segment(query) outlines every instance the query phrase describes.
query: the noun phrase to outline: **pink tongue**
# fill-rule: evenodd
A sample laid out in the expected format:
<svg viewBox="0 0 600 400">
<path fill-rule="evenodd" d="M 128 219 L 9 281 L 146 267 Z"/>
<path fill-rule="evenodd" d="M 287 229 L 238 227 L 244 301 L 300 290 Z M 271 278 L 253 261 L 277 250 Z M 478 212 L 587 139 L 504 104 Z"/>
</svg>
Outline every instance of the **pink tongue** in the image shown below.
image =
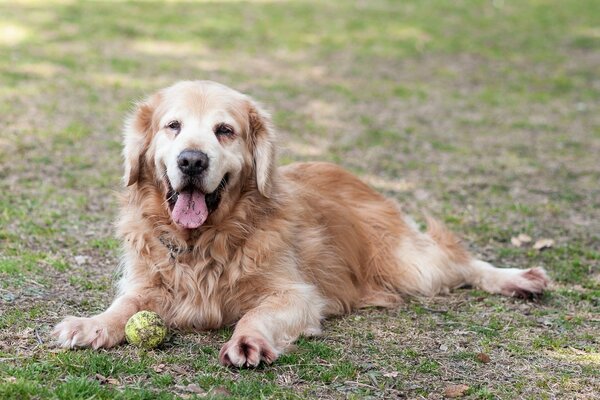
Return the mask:
<svg viewBox="0 0 600 400">
<path fill-rule="evenodd" d="M 183 192 L 179 193 L 178 197 L 173 209 L 172 214 L 173 220 L 179 225 L 185 228 L 190 229 L 198 228 L 200 226 L 205 222 L 208 216 L 208 212 L 205 200 L 205 195 L 198 191 L 191 192 Z"/>
</svg>

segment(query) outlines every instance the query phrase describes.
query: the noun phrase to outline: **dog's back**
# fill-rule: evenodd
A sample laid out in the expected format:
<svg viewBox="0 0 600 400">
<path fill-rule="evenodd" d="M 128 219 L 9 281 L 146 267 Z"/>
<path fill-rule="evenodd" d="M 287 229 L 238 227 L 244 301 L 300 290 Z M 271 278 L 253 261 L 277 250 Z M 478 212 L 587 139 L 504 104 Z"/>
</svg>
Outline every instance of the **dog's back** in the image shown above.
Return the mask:
<svg viewBox="0 0 600 400">
<path fill-rule="evenodd" d="M 301 268 L 308 270 L 308 275 L 321 288 L 325 295 L 351 307 L 366 305 L 390 306 L 400 301 L 400 295 L 431 296 L 465 285 L 472 285 L 488 291 L 507 295 L 537 293 L 547 285 L 547 279 L 543 270 L 498 269 L 471 256 L 462 245 L 456 236 L 435 220 L 428 218 L 428 232 L 422 232 L 402 214 L 396 203 L 376 192 L 352 174 L 333 164 L 325 163 L 296 163 L 281 169 L 282 177 L 296 187 L 295 199 L 304 211 L 298 225 L 314 229 L 318 225 L 321 234 L 307 245 L 299 248 Z M 329 310 L 334 314 L 343 310 Z"/>
</svg>

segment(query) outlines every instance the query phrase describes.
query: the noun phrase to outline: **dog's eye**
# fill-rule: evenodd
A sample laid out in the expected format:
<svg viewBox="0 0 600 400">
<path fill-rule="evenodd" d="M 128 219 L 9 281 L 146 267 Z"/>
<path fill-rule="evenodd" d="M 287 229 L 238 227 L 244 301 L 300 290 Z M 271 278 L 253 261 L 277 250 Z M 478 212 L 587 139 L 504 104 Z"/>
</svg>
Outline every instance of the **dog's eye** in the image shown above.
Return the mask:
<svg viewBox="0 0 600 400">
<path fill-rule="evenodd" d="M 217 136 L 232 136 L 234 133 L 234 129 L 230 125 L 223 123 L 215 126 L 214 131 Z"/>
<path fill-rule="evenodd" d="M 181 124 L 179 121 L 175 120 L 170 122 L 165 126 L 168 128 L 179 133 L 179 132 L 181 129 Z"/>
</svg>

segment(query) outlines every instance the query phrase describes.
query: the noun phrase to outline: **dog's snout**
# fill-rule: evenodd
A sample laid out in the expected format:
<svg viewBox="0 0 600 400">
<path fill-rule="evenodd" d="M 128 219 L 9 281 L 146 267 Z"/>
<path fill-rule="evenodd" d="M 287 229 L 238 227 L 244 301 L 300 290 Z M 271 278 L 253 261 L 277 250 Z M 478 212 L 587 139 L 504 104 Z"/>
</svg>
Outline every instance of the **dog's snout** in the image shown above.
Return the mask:
<svg viewBox="0 0 600 400">
<path fill-rule="evenodd" d="M 193 176 L 194 175 L 198 175 L 208 168 L 209 160 L 207 155 L 203 152 L 195 150 L 184 150 L 178 155 L 177 162 L 180 169 L 184 174 Z"/>
</svg>

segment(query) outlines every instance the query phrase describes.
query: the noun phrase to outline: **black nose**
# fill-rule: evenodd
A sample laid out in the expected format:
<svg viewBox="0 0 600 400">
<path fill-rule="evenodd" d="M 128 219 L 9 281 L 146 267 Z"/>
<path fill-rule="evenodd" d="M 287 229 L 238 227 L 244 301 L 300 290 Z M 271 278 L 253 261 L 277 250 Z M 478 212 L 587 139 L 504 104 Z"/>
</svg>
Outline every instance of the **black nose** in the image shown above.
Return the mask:
<svg viewBox="0 0 600 400">
<path fill-rule="evenodd" d="M 178 155 L 177 162 L 180 169 L 184 174 L 192 176 L 201 174 L 205 170 L 208 168 L 209 161 L 208 157 L 204 152 L 193 150 L 184 150 Z"/>
</svg>

